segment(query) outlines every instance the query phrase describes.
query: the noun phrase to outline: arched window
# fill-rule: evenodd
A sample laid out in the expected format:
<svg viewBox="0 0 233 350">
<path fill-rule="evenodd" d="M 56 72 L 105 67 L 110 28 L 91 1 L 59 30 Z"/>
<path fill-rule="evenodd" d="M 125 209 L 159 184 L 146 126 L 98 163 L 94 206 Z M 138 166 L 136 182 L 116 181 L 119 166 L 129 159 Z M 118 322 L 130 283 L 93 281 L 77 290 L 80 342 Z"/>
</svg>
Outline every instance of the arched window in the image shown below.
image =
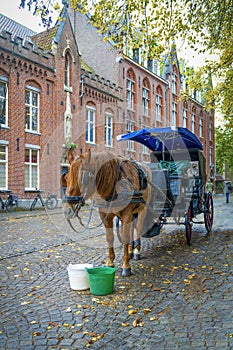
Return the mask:
<svg viewBox="0 0 233 350">
<path fill-rule="evenodd" d="M 157 121 L 161 122 L 162 120 L 162 89 L 159 85 L 156 89 L 156 121 Z"/>
<path fill-rule="evenodd" d="M 126 82 L 127 86 L 126 85 L 127 90 L 127 94 L 126 98 L 127 104 L 127 109 L 132 111 L 134 110 L 135 100 L 135 77 L 134 73 L 132 69 L 129 69 L 127 72 L 127 78 Z"/>
<path fill-rule="evenodd" d="M 177 77 L 178 73 L 177 75 L 177 70 L 176 66 L 173 66 L 172 79 L 172 93 L 176 95 L 177 95 Z"/>
<path fill-rule="evenodd" d="M 195 119 L 196 111 L 194 107 L 192 108 L 191 121 L 191 130 L 194 134 L 195 132 Z"/>
<path fill-rule="evenodd" d="M 65 57 L 65 86 L 70 87 L 71 83 L 70 79 L 71 73 L 70 74 L 71 68 L 71 56 L 69 52 L 66 52 Z"/>
<path fill-rule="evenodd" d="M 186 100 L 183 105 L 183 127 L 185 128 L 187 127 L 188 113 L 188 106 Z"/>
<path fill-rule="evenodd" d="M 149 116 L 149 112 L 150 94 L 150 84 L 147 78 L 145 78 L 144 80 L 143 78 L 142 95 L 142 113 L 143 115 L 148 117 Z"/>
</svg>

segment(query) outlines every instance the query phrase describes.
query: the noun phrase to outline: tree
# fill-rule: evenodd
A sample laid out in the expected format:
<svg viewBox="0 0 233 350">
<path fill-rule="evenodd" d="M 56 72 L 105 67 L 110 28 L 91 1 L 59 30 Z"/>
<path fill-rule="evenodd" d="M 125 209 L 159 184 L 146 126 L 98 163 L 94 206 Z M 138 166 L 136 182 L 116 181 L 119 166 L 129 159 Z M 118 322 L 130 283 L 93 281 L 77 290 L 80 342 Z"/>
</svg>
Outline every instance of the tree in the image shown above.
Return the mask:
<svg viewBox="0 0 233 350">
<path fill-rule="evenodd" d="M 216 128 L 216 165 L 217 171 L 221 174 L 225 174 L 225 177 L 231 179 L 233 182 L 233 145 L 232 141 L 233 137 L 233 127 L 227 123 L 227 125 Z"/>
<path fill-rule="evenodd" d="M 91 13 L 90 20 L 106 38 L 113 41 L 117 47 L 131 49 L 140 47 L 143 51 L 146 59 L 162 57 L 160 55 L 170 53 L 174 40 L 183 40 L 188 46 L 201 53 L 206 52 L 217 55 L 217 60 L 209 61 L 197 74 L 196 79 L 193 79 L 193 85 L 204 87 L 206 92 L 206 99 L 211 107 L 215 103 L 224 117 L 233 117 L 231 99 L 233 95 L 232 73 L 233 65 L 233 43 L 232 39 L 233 17 L 233 11 L 232 0 L 144 0 L 140 1 L 130 0 L 68 0 L 62 0 L 63 5 L 68 4 L 75 10 Z M 26 5 L 35 14 L 41 15 L 42 23 L 46 26 L 51 26 L 51 11 L 60 11 L 59 2 L 52 0 L 21 0 L 20 5 L 23 9 Z M 217 83 L 213 90 L 209 89 L 209 76 Z"/>
</svg>

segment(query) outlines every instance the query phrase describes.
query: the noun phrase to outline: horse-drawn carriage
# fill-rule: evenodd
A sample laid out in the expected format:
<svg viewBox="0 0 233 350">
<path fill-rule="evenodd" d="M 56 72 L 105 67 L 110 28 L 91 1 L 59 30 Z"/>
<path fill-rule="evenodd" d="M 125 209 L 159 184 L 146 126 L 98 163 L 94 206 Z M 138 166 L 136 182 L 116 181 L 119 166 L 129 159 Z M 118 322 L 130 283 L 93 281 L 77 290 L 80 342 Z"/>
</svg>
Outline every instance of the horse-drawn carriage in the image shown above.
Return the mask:
<svg viewBox="0 0 233 350">
<path fill-rule="evenodd" d="M 119 136 L 117 141 L 136 141 L 151 149 L 151 162 L 147 164 L 141 164 L 109 152 L 89 153 L 77 157 L 69 150 L 68 157 L 70 164 L 70 172 L 62 178 L 63 184 L 66 188 L 66 195 L 63 200 L 65 217 L 72 226 L 71 220 L 78 217 L 80 222 L 79 212 L 87 199 L 91 199 L 93 207 L 98 207 L 100 217 L 106 229 L 106 238 L 108 245 L 108 266 L 113 266 L 115 257 L 114 248 L 114 218 L 117 217 L 117 231 L 124 248 L 124 254 L 122 270 L 122 275 L 127 276 L 131 274 L 129 261 L 132 256 L 136 259 L 140 258 L 140 237 L 152 237 L 159 234 L 163 225 L 172 223 L 185 226 L 186 240 L 190 246 L 191 240 L 193 223 L 203 223 L 208 231 L 212 229 L 213 219 L 213 200 L 210 193 L 205 192 L 206 176 L 205 159 L 202 153 L 202 145 L 195 135 L 185 128 L 150 128 Z M 198 214 L 204 214 L 204 221 L 193 221 Z M 134 228 L 138 234 L 134 240 Z"/>
<path fill-rule="evenodd" d="M 143 237 L 150 237 L 160 233 L 160 230 L 164 224 L 185 224 L 186 238 L 189 246 L 191 242 L 192 230 L 193 223 L 205 224 L 206 231 L 210 232 L 213 224 L 213 201 L 211 192 L 205 192 L 206 178 L 206 161 L 202 152 L 203 148 L 202 145 L 195 135 L 185 128 L 173 129 L 174 128 L 159 128 L 145 129 L 119 136 L 117 140 L 121 141 L 132 140 L 140 143 L 152 150 L 151 154 L 151 163 L 148 165 L 152 173 L 152 184 L 153 190 L 152 211 L 154 216 L 158 218 L 157 223 L 157 227 L 145 233 Z M 204 221 L 195 221 L 195 217 L 203 213 L 204 217 Z M 173 217 L 173 221 L 167 219 Z"/>
</svg>

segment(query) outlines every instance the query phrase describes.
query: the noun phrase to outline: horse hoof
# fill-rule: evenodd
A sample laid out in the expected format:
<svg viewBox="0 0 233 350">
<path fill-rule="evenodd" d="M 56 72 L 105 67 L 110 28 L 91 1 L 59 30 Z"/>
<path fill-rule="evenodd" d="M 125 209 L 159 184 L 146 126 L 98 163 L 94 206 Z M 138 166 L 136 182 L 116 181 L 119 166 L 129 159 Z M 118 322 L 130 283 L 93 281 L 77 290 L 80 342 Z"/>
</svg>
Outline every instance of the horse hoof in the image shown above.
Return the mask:
<svg viewBox="0 0 233 350">
<path fill-rule="evenodd" d="M 123 268 L 122 271 L 122 275 L 123 277 L 130 276 L 131 276 L 132 272 L 131 274 L 131 267 L 127 267 L 129 268 Z"/>
<path fill-rule="evenodd" d="M 141 260 L 141 258 L 140 254 L 133 254 L 133 259 L 136 260 Z"/>
</svg>

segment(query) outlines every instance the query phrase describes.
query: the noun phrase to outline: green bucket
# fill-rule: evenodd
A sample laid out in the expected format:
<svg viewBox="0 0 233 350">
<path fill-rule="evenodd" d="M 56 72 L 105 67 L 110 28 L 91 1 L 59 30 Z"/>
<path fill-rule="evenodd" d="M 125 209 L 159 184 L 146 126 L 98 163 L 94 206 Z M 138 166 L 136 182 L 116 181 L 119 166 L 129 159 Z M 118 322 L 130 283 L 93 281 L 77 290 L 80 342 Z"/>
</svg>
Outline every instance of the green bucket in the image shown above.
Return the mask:
<svg viewBox="0 0 233 350">
<path fill-rule="evenodd" d="M 90 290 L 91 294 L 98 295 L 105 295 L 113 293 L 114 285 L 116 267 L 95 267 L 93 268 L 86 268 L 87 274 L 88 272 L 88 277 L 90 286 Z"/>
</svg>

